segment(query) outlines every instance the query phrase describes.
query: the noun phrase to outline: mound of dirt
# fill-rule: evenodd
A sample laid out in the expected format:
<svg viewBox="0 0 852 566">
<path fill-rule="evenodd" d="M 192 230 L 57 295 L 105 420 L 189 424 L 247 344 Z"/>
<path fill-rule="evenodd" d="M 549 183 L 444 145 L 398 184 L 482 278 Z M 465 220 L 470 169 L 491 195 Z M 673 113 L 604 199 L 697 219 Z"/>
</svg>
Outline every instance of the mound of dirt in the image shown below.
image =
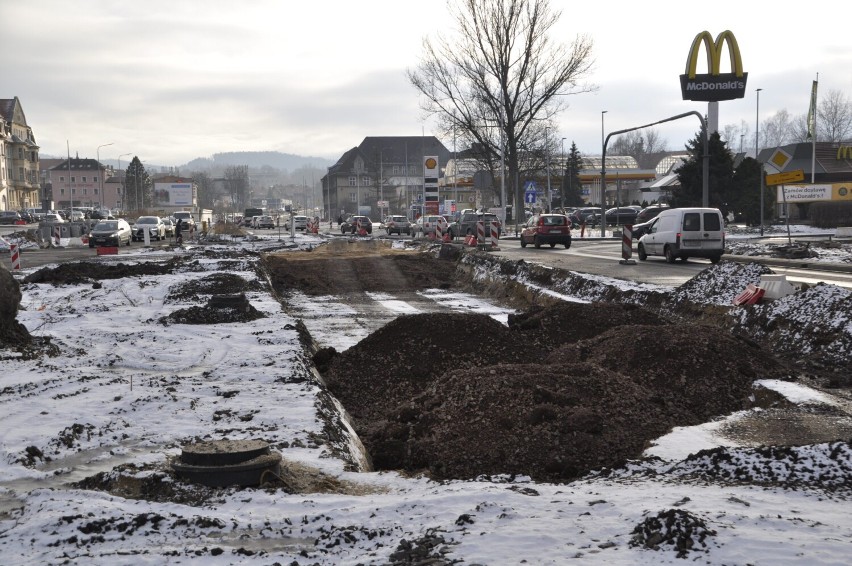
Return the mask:
<svg viewBox="0 0 852 566">
<path fill-rule="evenodd" d="M 214 273 L 199 279 L 190 280 L 170 287 L 164 303 L 189 302 L 200 302 L 201 296 L 212 295 L 238 294 L 250 291 L 263 291 L 263 286 L 257 279 L 250 282 L 238 275 L 229 273 Z"/>
<path fill-rule="evenodd" d="M 55 267 L 43 268 L 23 278 L 25 283 L 51 283 L 55 285 L 70 284 L 80 284 L 98 280 L 115 279 L 145 275 L 160 275 L 173 273 L 183 261 L 177 257 L 164 262 L 144 262 L 133 264 L 126 264 L 122 263 L 112 264 L 101 262 L 73 262 L 63 263 Z"/>
<path fill-rule="evenodd" d="M 27 329 L 16 320 L 17 313 L 22 297 L 19 284 L 5 266 L 0 269 L 0 347 L 17 347 L 26 346 L 31 343 L 31 337 Z"/>
<path fill-rule="evenodd" d="M 787 377 L 786 369 L 753 343 L 742 341 L 719 328 L 670 324 L 644 309 L 626 305 L 569 303 L 512 317 L 508 328 L 484 315 L 456 314 L 425 314 L 400 317 L 330 361 L 326 378 L 330 389 L 353 415 L 356 429 L 372 457 L 375 468 L 425 472 L 435 478 L 470 478 L 482 475 L 519 474 L 546 481 L 570 480 L 596 468 L 617 466 L 640 455 L 649 442 L 676 426 L 692 425 L 748 406 L 755 377 Z M 653 336 L 653 347 L 639 336 Z M 627 325 L 630 320 L 644 321 L 643 325 Z"/>
</svg>

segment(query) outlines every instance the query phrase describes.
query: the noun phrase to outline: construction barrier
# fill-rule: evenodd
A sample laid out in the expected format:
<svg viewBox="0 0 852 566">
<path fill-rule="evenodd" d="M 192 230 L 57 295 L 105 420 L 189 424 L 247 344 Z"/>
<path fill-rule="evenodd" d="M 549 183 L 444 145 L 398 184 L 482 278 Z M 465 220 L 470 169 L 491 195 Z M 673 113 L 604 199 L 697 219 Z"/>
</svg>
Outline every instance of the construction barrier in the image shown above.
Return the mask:
<svg viewBox="0 0 852 566">
<path fill-rule="evenodd" d="M 96 248 L 98 256 L 105 255 L 118 255 L 118 246 L 100 246 Z"/>
<path fill-rule="evenodd" d="M 19 248 L 18 244 L 10 244 L 10 249 L 12 269 L 15 270 L 21 270 L 20 263 L 20 255 Z"/>
<path fill-rule="evenodd" d="M 465 239 L 465 245 L 468 246 L 472 247 L 476 247 L 477 243 L 477 241 L 476 236 L 472 234 L 468 234 Z"/>
<path fill-rule="evenodd" d="M 493 249 L 498 249 L 499 233 L 499 222 L 495 220 L 490 222 L 490 244 Z"/>
<path fill-rule="evenodd" d="M 357 234 L 361 236 L 366 236 L 367 234 L 366 229 L 362 227 L 362 222 L 360 218 L 359 218 L 357 219 L 356 220 L 356 226 Z"/>
<path fill-rule="evenodd" d="M 485 225 L 484 221 L 480 220 L 481 221 L 477 221 L 477 243 L 481 245 L 485 244 L 486 242 Z"/>
<path fill-rule="evenodd" d="M 435 233 L 434 238 L 437 240 L 442 241 L 444 240 L 445 226 L 444 228 L 445 219 L 442 217 L 440 217 L 436 224 Z"/>
<path fill-rule="evenodd" d="M 635 261 L 631 259 L 632 255 L 632 225 L 628 224 L 623 226 L 622 235 L 622 259 L 619 263 L 623 265 L 635 265 Z"/>
<path fill-rule="evenodd" d="M 57 224 L 53 228 L 53 244 L 56 248 L 60 246 L 61 236 L 61 226 Z"/>
<path fill-rule="evenodd" d="M 764 295 L 765 290 L 753 284 L 748 284 L 745 290 L 734 298 L 733 303 L 734 306 L 753 305 L 759 302 Z"/>
</svg>

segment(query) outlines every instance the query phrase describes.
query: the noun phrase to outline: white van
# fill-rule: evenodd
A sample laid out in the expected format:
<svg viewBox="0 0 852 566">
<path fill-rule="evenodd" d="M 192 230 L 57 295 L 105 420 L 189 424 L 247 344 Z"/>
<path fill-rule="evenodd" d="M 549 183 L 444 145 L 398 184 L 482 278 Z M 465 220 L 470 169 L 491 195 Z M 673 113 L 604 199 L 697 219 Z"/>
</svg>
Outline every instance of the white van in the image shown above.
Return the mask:
<svg viewBox="0 0 852 566">
<path fill-rule="evenodd" d="M 641 262 L 651 255 L 664 256 L 669 263 L 673 263 L 679 258 L 686 262 L 689 257 L 700 257 L 709 259 L 714 264 L 719 261 L 724 252 L 724 223 L 721 211 L 715 208 L 675 208 L 661 211 L 646 233 L 638 241 L 638 256 Z"/>
</svg>

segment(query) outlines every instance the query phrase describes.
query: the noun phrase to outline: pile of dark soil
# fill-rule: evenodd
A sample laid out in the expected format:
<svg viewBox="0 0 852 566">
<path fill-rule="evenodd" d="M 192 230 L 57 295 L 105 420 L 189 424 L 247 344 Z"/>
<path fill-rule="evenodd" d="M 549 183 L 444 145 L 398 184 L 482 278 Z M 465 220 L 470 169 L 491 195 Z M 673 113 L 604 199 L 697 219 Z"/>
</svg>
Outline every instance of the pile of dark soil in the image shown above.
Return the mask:
<svg viewBox="0 0 852 566">
<path fill-rule="evenodd" d="M 413 473 L 424 472 L 437 479 L 477 477 L 481 475 L 518 474 L 545 481 L 570 480 L 600 467 L 613 467 L 640 456 L 648 443 L 673 427 L 697 424 L 748 406 L 754 378 L 787 377 L 787 370 L 765 351 L 718 328 L 667 323 L 652 313 L 630 305 L 569 303 L 512 317 L 508 328 L 484 315 L 426 314 L 398 318 L 330 361 L 326 379 L 330 389 L 350 412 L 376 469 L 402 469 Z"/>
<path fill-rule="evenodd" d="M 182 266 L 184 260 L 180 258 L 173 258 L 165 262 L 145 262 L 130 264 L 119 263 L 115 264 L 100 262 L 70 262 L 61 264 L 55 267 L 43 268 L 25 277 L 23 283 L 51 283 L 55 285 L 70 284 L 78 284 L 101 280 L 114 279 L 144 275 L 160 275 L 173 273 L 177 269 Z"/>
<path fill-rule="evenodd" d="M 665 547 L 669 547 L 676 552 L 678 558 L 688 558 L 690 551 L 708 552 L 708 541 L 717 534 L 715 530 L 709 528 L 703 519 L 685 510 L 669 509 L 648 517 L 635 527 L 630 545 L 643 547 L 652 550 L 660 550 Z"/>
<path fill-rule="evenodd" d="M 214 273 L 199 279 L 195 279 L 180 283 L 169 288 L 169 292 L 164 303 L 174 303 L 201 302 L 202 296 L 236 294 L 254 291 L 263 291 L 263 284 L 258 280 L 248 281 L 239 275 L 228 273 Z"/>
<path fill-rule="evenodd" d="M 28 330 L 16 320 L 17 313 L 22 297 L 19 284 L 5 267 L 0 267 L 0 347 L 10 347 L 15 348 L 28 346 L 32 340 Z"/>
</svg>

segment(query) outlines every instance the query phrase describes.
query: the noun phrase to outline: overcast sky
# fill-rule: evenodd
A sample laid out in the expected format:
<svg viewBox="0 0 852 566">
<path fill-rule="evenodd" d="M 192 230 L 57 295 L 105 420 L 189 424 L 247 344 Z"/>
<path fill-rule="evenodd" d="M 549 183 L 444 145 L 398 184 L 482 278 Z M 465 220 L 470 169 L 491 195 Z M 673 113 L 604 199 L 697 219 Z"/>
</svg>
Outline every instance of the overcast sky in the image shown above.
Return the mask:
<svg viewBox="0 0 852 566">
<path fill-rule="evenodd" d="M 406 136 L 436 133 L 420 111 L 418 94 L 406 79 L 405 70 L 415 68 L 423 52 L 422 38 L 454 29 L 444 0 L 364 0 L 259 1 L 183 0 L 132 2 L 105 0 L 30 0 L 23 2 L 0 0 L 0 99 L 18 96 L 43 155 L 65 156 L 67 142 L 72 155 L 95 158 L 99 146 L 102 161 L 129 153 L 152 165 L 181 165 L 192 159 L 229 151 L 272 151 L 334 159 L 367 136 Z M 576 142 L 582 154 L 601 154 L 601 111 L 606 110 L 604 126 L 607 132 L 638 126 L 692 110 L 706 112 L 706 103 L 682 101 L 679 82 L 693 37 L 705 29 L 715 36 L 729 28 L 738 40 L 748 78 L 746 99 L 720 103 L 720 127 L 745 120 L 753 134 L 757 113 L 755 89 L 760 87 L 760 121 L 785 108 L 794 117 L 808 111 L 811 84 L 819 72 L 820 94 L 839 89 L 852 99 L 852 36 L 843 2 L 774 0 L 771 4 L 721 0 L 699 4 L 669 1 L 645 2 L 573 2 L 553 0 L 551 5 L 564 11 L 556 30 L 563 43 L 587 33 L 594 41 L 595 68 L 589 80 L 599 86 L 598 92 L 569 97 L 555 136 Z M 691 118 L 657 127 L 670 149 L 681 149 L 700 124 Z M 452 151 L 452 140 L 442 140 Z"/>
</svg>

